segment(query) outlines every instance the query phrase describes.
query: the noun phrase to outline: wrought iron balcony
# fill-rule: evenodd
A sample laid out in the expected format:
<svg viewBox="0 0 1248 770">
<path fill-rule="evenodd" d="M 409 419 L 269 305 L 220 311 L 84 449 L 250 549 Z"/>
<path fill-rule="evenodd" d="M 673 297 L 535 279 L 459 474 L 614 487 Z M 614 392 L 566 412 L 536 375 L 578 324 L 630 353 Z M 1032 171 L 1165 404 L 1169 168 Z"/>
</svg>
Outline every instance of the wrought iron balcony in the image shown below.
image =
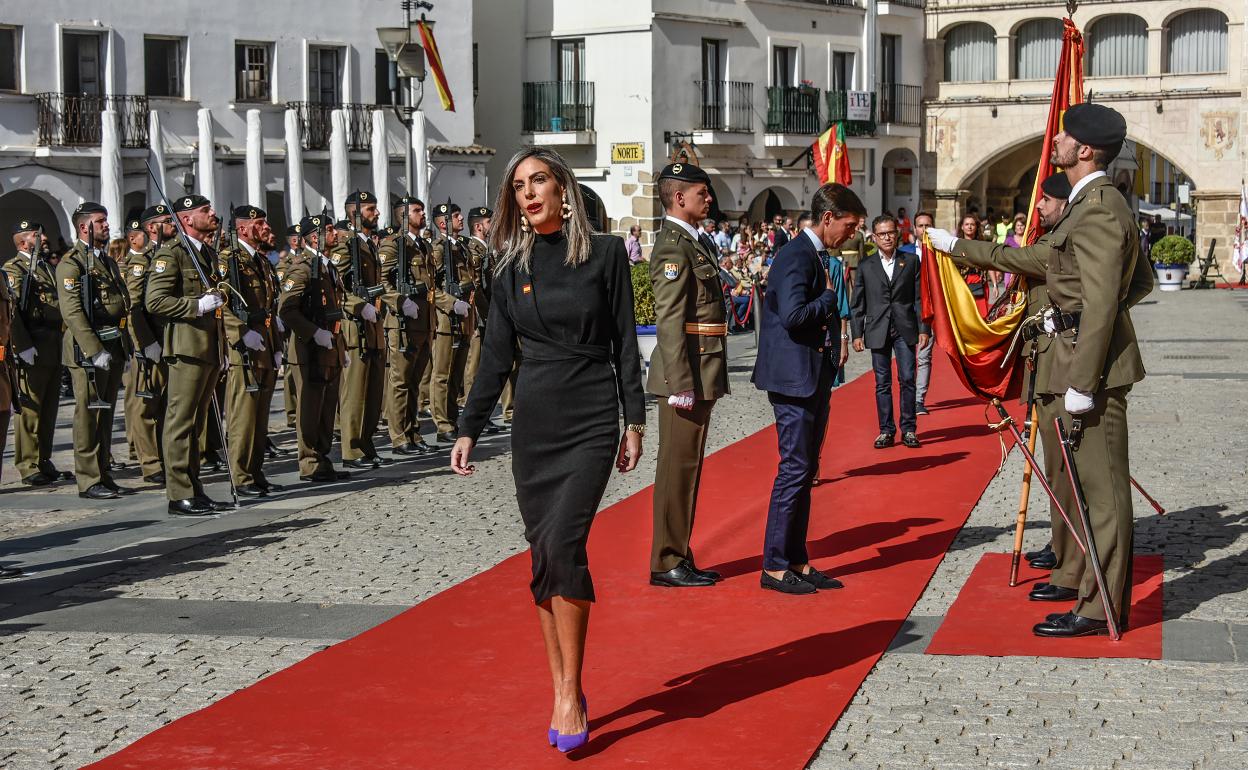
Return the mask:
<svg viewBox="0 0 1248 770">
<path fill-rule="evenodd" d="M 366 151 L 371 148 L 372 132 L 372 114 L 377 106 L 357 103 L 344 103 L 338 104 L 300 101 L 286 103 L 287 108 L 295 111 L 298 117 L 302 149 L 308 150 L 329 150 L 332 127 L 332 113 L 338 109 L 346 112 L 346 138 L 348 151 Z"/>
<path fill-rule="evenodd" d="M 745 82 L 696 80 L 695 84 L 700 95 L 700 114 L 697 129 L 705 131 L 752 132 L 752 93 L 753 83 Z"/>
<path fill-rule="evenodd" d="M 922 119 L 922 90 L 920 86 L 891 83 L 882 83 L 879 92 L 879 122 L 910 126 L 920 126 Z"/>
<path fill-rule="evenodd" d="M 767 132 L 787 134 L 817 134 L 820 128 L 819 111 L 819 89 L 807 86 L 790 87 L 780 86 L 772 86 L 767 89 L 768 110 L 767 115 Z"/>
<path fill-rule="evenodd" d="M 122 148 L 145 148 L 149 146 L 148 127 L 149 106 L 147 97 L 140 95 L 99 96 L 66 94 L 57 92 L 34 93 L 37 112 L 37 141 L 40 146 L 80 147 L 101 145 L 102 127 L 101 114 L 106 109 L 117 111 L 119 118 L 119 141 Z"/>
<path fill-rule="evenodd" d="M 877 99 L 875 94 L 871 94 L 871 102 L 868 120 L 857 119 L 853 120 L 848 119 L 849 91 L 827 91 L 826 97 L 828 110 L 828 123 L 844 122 L 846 136 L 873 136 L 876 132 L 876 117 Z"/>
<path fill-rule="evenodd" d="M 590 131 L 594 129 L 594 83 L 586 81 L 523 82 L 522 119 L 522 131 L 526 133 Z"/>
</svg>

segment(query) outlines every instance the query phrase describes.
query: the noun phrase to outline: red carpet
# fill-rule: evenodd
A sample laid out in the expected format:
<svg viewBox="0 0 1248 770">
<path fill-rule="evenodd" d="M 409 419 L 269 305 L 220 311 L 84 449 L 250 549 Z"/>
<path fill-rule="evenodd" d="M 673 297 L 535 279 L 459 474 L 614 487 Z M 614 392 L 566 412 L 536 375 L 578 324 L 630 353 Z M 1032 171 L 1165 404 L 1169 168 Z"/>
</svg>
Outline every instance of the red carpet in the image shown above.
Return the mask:
<svg viewBox="0 0 1248 770">
<path fill-rule="evenodd" d="M 875 450 L 874 382 L 869 374 L 835 391 L 821 475 L 830 482 L 815 489 L 810 537 L 815 565 L 845 580 L 847 588 L 806 597 L 782 596 L 757 587 L 765 515 L 777 457 L 773 429 L 764 430 L 712 455 L 705 468 L 695 542 L 699 563 L 723 571 L 727 581 L 713 589 L 669 590 L 647 585 L 651 524 L 649 488 L 601 512 L 590 540 L 590 558 L 600 603 L 593 609 L 585 673 L 592 731 L 589 746 L 564 758 L 545 744 L 552 689 L 529 592 L 529 554 L 520 554 L 384 623 L 171 724 L 97 764 L 95 768 L 345 768 L 560 767 L 571 758 L 596 766 L 800 768 L 815 751 L 898 629 L 995 471 L 1000 457 L 999 440 L 986 429 L 981 406 L 963 393 L 944 356 L 936 356 L 921 449 Z M 711 427 L 732 419 L 732 397 L 717 407 Z"/>
<path fill-rule="evenodd" d="M 1047 578 L 1048 572 L 1033 569 L 1024 561 L 1020 566 L 1018 587 L 1008 587 L 1010 553 L 986 553 L 976 566 L 925 651 L 930 654 L 1002 656 L 1039 656 L 1081 658 L 1127 658 L 1160 659 L 1162 654 L 1162 587 L 1163 559 L 1160 555 L 1136 555 L 1134 566 L 1130 627 L 1117 643 L 1105 636 L 1060 640 L 1038 638 L 1031 633 L 1032 626 L 1051 612 L 1066 612 L 1071 605 L 1028 601 L 1027 594 L 1033 584 Z"/>
</svg>

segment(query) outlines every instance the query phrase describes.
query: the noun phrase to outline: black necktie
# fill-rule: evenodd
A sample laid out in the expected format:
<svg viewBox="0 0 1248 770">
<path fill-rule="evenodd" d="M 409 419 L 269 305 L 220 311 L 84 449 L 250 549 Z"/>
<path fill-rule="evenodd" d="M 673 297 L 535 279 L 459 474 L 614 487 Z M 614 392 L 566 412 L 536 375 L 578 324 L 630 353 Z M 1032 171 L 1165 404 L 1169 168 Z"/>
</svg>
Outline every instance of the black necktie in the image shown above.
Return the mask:
<svg viewBox="0 0 1248 770">
<path fill-rule="evenodd" d="M 709 254 L 713 257 L 717 256 L 717 249 L 710 237 L 704 232 L 699 232 L 699 242 L 707 249 Z"/>
</svg>

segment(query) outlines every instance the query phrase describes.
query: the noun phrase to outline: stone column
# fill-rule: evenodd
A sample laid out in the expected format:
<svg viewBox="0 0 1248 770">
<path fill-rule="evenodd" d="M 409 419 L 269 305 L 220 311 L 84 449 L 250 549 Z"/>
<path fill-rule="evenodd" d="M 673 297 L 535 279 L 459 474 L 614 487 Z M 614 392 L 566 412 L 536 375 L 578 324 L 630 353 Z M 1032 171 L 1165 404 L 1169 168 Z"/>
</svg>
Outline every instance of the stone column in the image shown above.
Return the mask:
<svg viewBox="0 0 1248 770">
<path fill-rule="evenodd" d="M 292 109 L 286 109 L 284 118 L 287 172 L 289 222 L 297 224 L 304 215 L 304 186 L 301 137 L 298 114 Z"/>
<path fill-rule="evenodd" d="M 1232 263 L 1232 247 L 1239 206 L 1239 193 L 1234 190 L 1192 190 L 1191 197 L 1196 209 L 1195 225 L 1197 234 L 1196 249 L 1198 258 L 1203 258 L 1208 252 L 1211 240 L 1216 239 L 1214 250 L 1222 273 L 1232 282 L 1238 280 L 1238 273 Z M 1198 276 L 1198 262 L 1192 264 L 1192 277 Z"/>
<path fill-rule="evenodd" d="M 970 194 L 970 190 L 962 189 L 937 189 L 934 193 L 936 201 L 934 216 L 936 221 L 935 225 L 940 228 L 948 230 L 952 232 L 956 231 L 958 217 L 962 214 Z"/>
<path fill-rule="evenodd" d="M 995 57 L 995 80 L 1000 81 L 1010 80 L 1011 74 L 1012 54 L 1011 35 L 1000 35 L 996 38 Z"/>
<path fill-rule="evenodd" d="M 385 227 L 391 223 L 392 209 L 390 205 L 389 174 L 389 156 L 387 144 L 385 111 L 379 109 L 372 112 L 371 156 L 373 191 L 377 197 L 379 212 L 378 227 Z"/>
<path fill-rule="evenodd" d="M 198 123 L 198 157 L 197 180 L 198 193 L 224 212 L 226 206 L 216 199 L 215 174 L 215 151 L 213 125 L 211 111 L 207 108 L 200 108 L 197 113 Z"/>
<path fill-rule="evenodd" d="M 1160 76 L 1164 70 L 1165 60 L 1164 29 L 1160 27 L 1148 27 L 1147 32 L 1148 39 L 1147 46 L 1146 72 L 1148 76 Z"/>
<path fill-rule="evenodd" d="M 247 204 L 252 206 L 263 207 L 264 203 L 263 184 L 263 166 L 264 162 L 261 114 L 259 109 L 249 109 L 246 113 L 246 154 L 245 159 Z"/>
</svg>

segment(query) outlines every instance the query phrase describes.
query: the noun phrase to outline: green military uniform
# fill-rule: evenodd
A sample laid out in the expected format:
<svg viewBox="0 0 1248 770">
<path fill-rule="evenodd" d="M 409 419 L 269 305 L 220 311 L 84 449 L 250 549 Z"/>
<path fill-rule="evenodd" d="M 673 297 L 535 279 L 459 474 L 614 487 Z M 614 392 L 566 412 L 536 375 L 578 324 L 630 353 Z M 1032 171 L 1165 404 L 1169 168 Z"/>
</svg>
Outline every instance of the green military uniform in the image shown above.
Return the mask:
<svg viewBox="0 0 1248 770">
<path fill-rule="evenodd" d="M 410 234 L 399 234 L 386 239 L 379 250 L 382 278 L 386 291 L 382 298 L 388 309 L 384 324 L 388 350 L 389 371 L 385 402 L 388 428 L 394 450 L 401 452 L 425 446 L 420 430 L 420 421 L 416 404 L 421 374 L 429 367 L 435 330 L 434 277 L 430 247 L 424 240 Z M 412 294 L 402 294 L 398 287 L 401 237 L 407 239 L 402 246 L 408 261 Z M 416 318 L 404 314 L 403 306 L 408 299 L 416 306 Z"/>
<path fill-rule="evenodd" d="M 15 400 L 20 398 L 17 380 L 17 354 L 12 343 L 11 334 L 16 314 L 16 306 L 17 298 L 10 286 L 7 273 L 0 272 L 0 455 L 2 455 L 7 441 L 8 427 Z"/>
<path fill-rule="evenodd" d="M 199 301 L 203 295 L 215 291 L 220 280 L 216 273 L 217 257 L 210 245 L 191 242 L 194 254 L 178 239 L 170 239 L 153 254 L 146 290 L 147 311 L 164 324 L 162 352 L 168 369 L 167 404 L 163 440 L 163 450 L 167 497 L 172 502 L 206 497 L 200 480 L 201 436 L 211 415 L 212 403 L 224 360 L 224 335 L 221 306 L 200 314 Z M 197 195 L 175 201 L 175 209 L 178 213 L 209 205 L 207 201 Z"/>
<path fill-rule="evenodd" d="M 114 410 L 129 349 L 129 339 L 124 328 L 129 302 L 126 286 L 118 267 L 103 249 L 90 252 L 86 244 L 78 240 L 57 266 L 58 297 L 63 319 L 69 332 L 63 337 L 62 358 L 68 363 L 75 395 L 74 437 L 75 465 L 79 494 L 85 496 L 95 486 L 116 490 L 109 469 Z M 92 362 L 103 351 L 111 357 L 105 368 L 95 367 Z M 84 279 L 90 277 L 90 296 L 85 296 Z M 101 408 L 89 408 L 101 402 L 106 405 Z"/>
<path fill-rule="evenodd" d="M 14 425 L 14 462 L 22 479 L 42 485 L 50 483 L 60 475 L 51 462 L 54 432 L 59 404 L 62 364 L 62 348 L 63 326 L 54 267 L 41 258 L 28 284 L 26 278 L 34 261 L 30 253 L 22 251 L 3 266 L 18 299 L 18 309 L 13 318 L 11 342 L 15 357 L 11 363 L 20 367 L 19 385 L 25 406 Z M 28 365 L 20 360 L 20 353 L 34 349 L 34 361 Z M 23 285 L 30 294 L 25 300 L 25 309 L 21 310 Z"/>
<path fill-rule="evenodd" d="M 339 423 L 343 461 L 376 461 L 379 455 L 373 441 L 383 407 L 386 340 L 382 317 L 383 309 L 380 293 L 384 290 L 377 251 L 370 238 L 361 233 L 348 233 L 330 253 L 329 258 L 347 291 L 344 303 L 343 339 L 349 358 L 347 369 L 343 374 L 339 394 Z M 370 322 L 362 315 L 365 305 L 372 306 L 377 316 Z M 352 254 L 358 250 L 359 275 L 355 275 L 356 260 Z"/>
<path fill-rule="evenodd" d="M 1130 601 L 1133 532 L 1125 396 L 1145 373 L 1128 309 L 1152 290 L 1152 269 L 1139 256 L 1138 234 L 1129 206 L 1107 177 L 1101 175 L 1085 183 L 1073 196 L 1055 227 L 1030 247 L 1019 248 L 958 238 L 952 256 L 975 266 L 1044 277 L 1047 300 L 1059 310 L 1076 318 L 1077 328 L 1057 333 L 1039 343 L 1037 390 L 1039 394 L 1038 417 L 1047 469 L 1064 467 L 1053 420 L 1060 416 L 1069 430 L 1073 416 L 1065 410 L 1064 398 L 1069 388 L 1093 395 L 1094 409 L 1080 415 L 1084 430 L 1075 455 L 1112 604 L 1125 622 Z M 1049 583 L 1080 591 L 1074 614 L 1100 620 L 1105 619 L 1094 578 L 1065 524 L 1053 510 L 1053 543 L 1058 562 Z M 1064 473 L 1053 473 L 1053 489 L 1070 515 L 1075 515 L 1073 495 Z"/>
<path fill-rule="evenodd" d="M 277 359 L 282 349 L 282 341 L 274 320 L 277 295 L 273 284 L 267 259 L 263 253 L 250 249 L 246 242 L 239 240 L 219 254 L 218 272 L 231 287 L 224 319 L 229 365 L 226 376 L 226 428 L 234 485 L 240 494 L 249 495 L 266 492 L 270 486 L 263 469 L 268 436 L 269 411 L 277 380 Z M 266 214 L 252 206 L 235 211 L 235 218 L 260 219 Z"/>
<path fill-rule="evenodd" d="M 332 446 L 334 414 L 338 403 L 339 382 L 346 350 L 341 331 L 346 292 L 336 272 L 326 259 L 308 247 L 302 257 L 294 258 L 285 273 L 278 301 L 278 313 L 291 333 L 288 363 L 294 371 L 298 406 L 296 425 L 299 453 L 299 470 L 302 479 L 331 480 L 337 477 L 329 457 Z M 318 329 L 330 332 L 330 347 L 324 347 L 314 339 Z M 319 227 L 318 216 L 304 219 L 313 228 Z"/>
<path fill-rule="evenodd" d="M 287 427 L 296 427 L 296 387 L 293 367 L 287 364 L 285 368 L 283 400 Z M 279 258 L 275 267 L 276 281 L 279 293 L 286 274 L 295 259 L 299 258 L 298 252 L 291 250 L 286 250 Z M 289 360 L 289 348 L 292 335 L 289 329 L 282 324 L 281 332 L 283 340 L 283 348 L 285 359 Z"/>
<path fill-rule="evenodd" d="M 166 400 L 167 369 L 160 355 L 155 360 L 148 361 L 145 353 L 153 343 L 159 345 L 163 337 L 163 326 L 146 311 L 145 293 L 150 259 L 155 250 L 154 245 L 141 252 L 130 251 L 123 268 L 131 310 L 128 323 L 136 359 L 125 377 L 124 404 L 127 432 L 144 477 L 152 477 L 163 472 L 161 446 Z M 139 392 L 148 392 L 149 397 L 140 397 Z"/>
<path fill-rule="evenodd" d="M 439 234 L 434 240 L 432 247 L 432 261 L 436 272 L 435 277 L 434 303 L 436 307 L 437 323 L 433 346 L 429 398 L 430 408 L 440 439 L 455 434 L 458 417 L 458 394 L 462 388 L 463 378 L 473 327 L 471 321 L 471 307 L 466 317 L 454 313 L 455 304 L 461 299 L 466 302 L 472 290 L 469 258 L 461 238 L 452 234 L 449 239 Z M 450 218 L 458 209 L 440 203 L 435 209 L 437 216 L 444 217 L 449 229 Z M 452 287 L 447 267 L 454 265 L 458 285 Z"/>
<path fill-rule="evenodd" d="M 474 236 L 466 240 L 469 271 L 474 286 L 471 296 L 471 312 L 466 320 L 471 330 L 468 351 L 466 356 L 462 392 L 459 402 L 461 406 L 471 390 L 480 361 L 481 350 L 489 308 L 488 282 L 490 277 L 486 274 L 490 267 L 489 250 L 487 244 Z"/>
<path fill-rule="evenodd" d="M 725 302 L 714 248 L 669 219 L 664 221 L 656 237 L 649 264 L 654 293 L 658 344 L 651 358 L 647 384 L 648 393 L 658 396 L 659 444 L 653 499 L 654 529 L 651 562 L 652 573 L 671 571 L 686 560 L 694 563 L 690 544 L 698 489 L 711 412 L 716 400 L 729 393 L 727 370 Z M 667 397 L 692 390 L 695 401 L 692 409 L 679 409 L 668 404 Z"/>
</svg>

